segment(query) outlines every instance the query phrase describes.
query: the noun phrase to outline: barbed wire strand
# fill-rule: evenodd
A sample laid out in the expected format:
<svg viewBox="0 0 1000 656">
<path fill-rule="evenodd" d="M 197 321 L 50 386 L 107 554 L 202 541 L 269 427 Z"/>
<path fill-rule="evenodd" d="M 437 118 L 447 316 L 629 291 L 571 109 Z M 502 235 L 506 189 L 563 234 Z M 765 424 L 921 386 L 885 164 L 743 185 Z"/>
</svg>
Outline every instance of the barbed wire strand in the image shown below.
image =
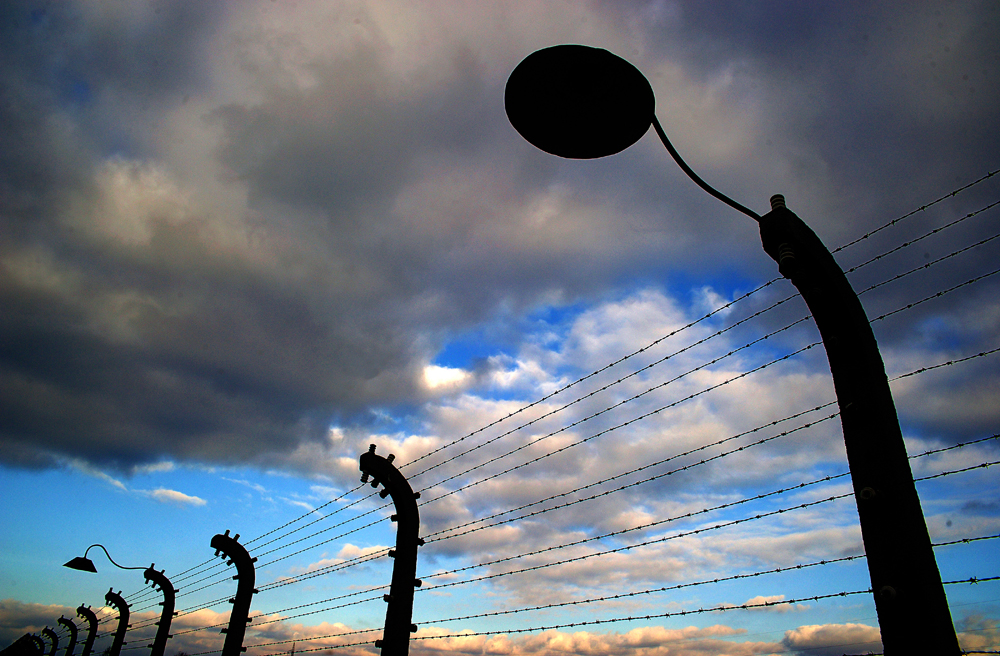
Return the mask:
<svg viewBox="0 0 1000 656">
<path fill-rule="evenodd" d="M 906 246 L 916 242 L 917 241 L 932 234 L 935 234 L 948 227 L 957 223 L 966 218 L 968 218 L 986 210 L 992 207 L 998 203 L 994 203 L 989 206 L 978 211 L 967 215 L 961 219 L 952 222 L 946 225 L 931 231 L 931 232 L 924 235 L 914 240 L 907 242 L 900 246 L 898 246 L 890 251 L 888 252 L 894 252 L 899 249 Z M 252 541 L 255 541 L 261 539 L 261 538 L 274 533 L 300 520 L 305 517 L 307 517 L 314 512 L 316 512 L 318 509 L 330 504 L 331 503 L 332 503 L 337 499 L 334 499 L 320 506 L 316 509 L 314 509 L 311 511 L 286 523 L 279 527 L 259 536 Z M 701 318 L 703 319 L 706 318 L 710 316 L 716 312 L 729 306 L 730 306 L 737 301 L 747 297 L 769 285 L 770 284 L 772 284 L 770 282 L 762 286 L 738 299 L 736 299 L 728 304 L 719 308 L 708 315 L 704 315 L 706 316 Z M 845 245 L 835 250 L 839 251 L 851 245 L 854 243 L 856 243 L 862 239 L 866 238 L 875 232 L 877 232 L 877 230 L 876 230 L 860 238 L 849 244 L 845 244 Z M 893 280 L 913 272 L 913 271 L 922 269 L 927 267 L 935 263 L 928 263 L 928 264 L 906 273 L 907 274 L 902 274 L 893 279 Z M 966 284 L 970 284 L 970 283 L 983 278 L 993 274 L 986 274 L 986 276 L 982 276 L 973 280 L 974 281 L 968 281 L 962 285 L 959 286 L 963 286 Z M 277 540 L 281 539 L 286 536 L 280 536 L 279 537 L 265 544 L 269 544 Z M 633 354 L 637 354 L 642 352 L 646 350 L 647 347 L 643 347 L 645 348 L 640 349 Z M 884 256 L 885 255 L 882 255 L 872 259 L 865 263 L 866 264 L 877 259 Z M 608 366 L 612 366 L 618 362 L 622 361 L 627 358 L 632 356 L 625 356 L 627 357 L 615 362 Z M 949 256 L 947 256 L 944 258 L 938 258 L 940 259 L 934 262 L 940 261 L 956 254 L 957 253 L 954 253 Z M 889 313 L 887 314 L 877 318 L 876 320 L 885 318 L 886 316 L 890 316 L 888 315 L 894 313 Z M 888 226 L 893 224 L 899 220 L 893 220 L 895 221 L 889 223 L 882 227 L 888 227 Z M 937 294 L 933 296 L 936 297 L 951 290 L 945 290 L 945 292 L 941 292 Z M 979 245 L 985 242 L 980 242 L 980 244 L 978 244 L 968 247 L 965 249 L 963 249 L 963 251 L 973 247 L 977 245 Z M 918 301 L 917 303 L 909 305 L 906 309 L 913 306 L 914 305 L 918 304 L 924 301 Z M 189 572 L 193 569 L 198 569 L 196 568 L 200 566 L 195 566 L 195 568 L 189 568 L 189 570 L 185 570 L 185 573 Z M 991 176 L 993 174 L 991 173 L 986 176 L 985 176 L 979 180 L 981 180 Z M 865 265 L 863 264 L 857 267 L 853 267 L 852 271 Z M 656 340 L 653 344 L 657 343 L 663 339 L 664 339 L 668 336 L 666 336 L 660 340 Z M 957 190 L 951 194 L 949 194 L 949 196 L 953 195 L 959 191 L 961 190 Z M 920 208 L 919 209 L 914 211 L 918 211 L 927 207 L 927 206 L 922 207 L 924 208 Z M 426 455 L 431 455 L 430 453 L 429 454 L 425 454 L 425 456 L 420 457 L 422 458 L 428 456 Z M 357 491 L 355 490 L 360 489 L 360 485 L 359 487 L 351 491 Z M 886 281 L 882 283 L 879 284 L 885 284 L 890 281 Z M 299 528 L 295 530 L 299 530 L 305 527 L 299 527 Z M 646 365 L 648 366 L 643 368 L 649 368 L 650 365 Z M 345 492 L 345 495 L 341 495 L 341 498 L 347 494 Z M 983 241 L 988 241 L 993 238 L 989 238 L 991 239 L 989 239 Z M 760 312 L 755 315 L 753 316 L 756 316 L 760 314 Z M 749 318 L 742 320 L 745 321 L 750 318 L 748 317 Z M 579 379 L 581 380 L 576 382 L 579 382 L 583 380 L 584 379 Z M 972 185 L 966 185 L 968 186 L 964 188 L 966 188 Z M 735 327 L 735 325 L 730 327 L 730 328 Z M 629 376 L 634 375 L 633 373 Z M 208 562 L 213 562 L 211 561 L 205 561 Z M 900 311 L 902 310 L 896 310 L 898 311 L 896 312 Z M 595 374 L 599 372 L 594 372 Z M 928 299 L 923 299 L 926 300 L 930 300 Z M 939 365 L 942 366 L 946 366 L 944 365 Z M 942 197 L 942 199 L 944 198 L 946 197 Z M 902 217 L 900 218 L 904 218 L 906 217 Z M 676 334 L 676 332 L 672 334 Z M 912 372 L 911 374 L 908 375 L 912 375 Z M 541 399 L 540 401 L 537 402 L 541 402 Z M 308 537 L 307 538 L 304 539 L 308 539 Z M 934 201 L 937 202 L 939 201 Z M 770 281 L 773 282 L 775 281 Z M 864 290 L 867 291 L 869 290 Z M 600 371 L 602 370 L 597 370 Z M 637 373 L 639 372 L 634 372 Z M 318 521 L 320 520 L 315 520 Z M 314 523 L 316 522 L 311 522 Z M 288 534 L 285 535 L 287 536 Z"/>
<path fill-rule="evenodd" d="M 991 171 L 974 181 L 952 191 L 893 220 L 833 250 L 832 253 L 836 253 L 852 246 L 875 235 L 883 230 L 895 225 L 905 219 L 948 199 L 956 196 L 962 192 L 990 178 L 1000 171 L 1000 169 Z"/>
<path fill-rule="evenodd" d="M 845 270 L 844 274 L 849 274 L 886 257 L 905 248 L 909 247 L 923 240 L 985 212 L 1000 204 L 1000 199 L 980 209 L 967 214 L 946 224 L 933 229 L 917 237 L 904 242 L 891 249 L 873 257 L 866 261 Z"/>
<path fill-rule="evenodd" d="M 808 486 L 833 480 L 849 475 L 849 471 L 840 474 L 826 477 L 811 482 L 805 483 L 774 491 L 746 499 L 719 506 L 713 508 L 709 508 L 665 521 L 672 521 L 675 519 L 693 516 L 699 514 L 737 505 L 751 501 L 791 491 L 796 491 Z M 1000 433 L 970 441 L 928 450 L 920 454 L 910 456 L 910 460 L 965 447 L 998 438 Z M 259 626 L 298 617 L 305 616 L 366 602 L 378 600 L 380 598 L 376 596 L 370 598 L 331 607 L 312 611 L 289 617 L 283 617 L 257 623 L 253 626 Z M 940 477 L 986 467 L 996 463 L 987 462 L 957 470 L 948 471 L 920 478 L 915 480 L 919 481 L 935 479 Z M 965 538 L 942 543 L 935 544 L 934 547 L 957 544 L 966 544 L 977 541 L 998 538 L 1000 535 L 984 536 L 973 538 Z M 617 535 L 631 531 L 649 527 L 651 525 L 645 525 L 622 531 L 619 531 L 602 536 L 597 536 L 588 540 L 584 540 L 561 546 L 574 546 L 580 543 L 608 537 L 613 535 Z M 327 602 L 333 599 L 329 599 L 321 601 L 314 602 L 274 611 L 270 611 L 264 614 L 278 614 L 289 610 L 293 610 Z M 176 633 L 179 635 L 223 626 L 228 623 L 221 623 L 187 630 Z M 748 578 L 778 571 L 785 571 L 783 568 L 779 568 L 775 570 L 767 570 L 763 572 L 740 575 L 733 575 L 737 578 Z M 383 589 L 388 586 L 377 586 L 364 591 L 360 591 L 341 596 L 334 599 L 349 597 L 377 590 Z M 477 566 L 461 568 L 447 572 L 441 572 L 430 575 L 426 575 L 422 578 L 425 579 L 470 569 Z M 637 592 L 633 593 L 625 593 L 609 597 L 606 599 L 616 599 L 625 596 L 633 596 L 637 594 L 644 594 L 647 592 Z M 700 583 L 690 583 L 667 587 L 662 590 L 675 589 L 696 585 L 700 585 Z M 814 564 L 824 564 L 828 562 L 840 562 L 840 560 L 849 560 L 856 557 L 847 557 L 843 559 L 835 559 L 827 561 L 820 561 Z M 514 559 L 512 557 L 477 565 L 484 566 Z M 640 544 L 613 550 L 603 553 L 609 553 L 644 545 Z M 546 549 L 540 551 L 523 554 L 517 557 L 523 557 L 529 555 L 533 555 L 552 549 Z M 813 566 L 813 564 L 807 564 L 805 565 L 794 566 L 787 569 L 801 569 L 805 567 Z M 790 509 L 781 509 L 769 514 L 780 514 Z M 522 612 L 517 610 L 504 612 L 498 614 L 509 614 L 515 612 Z M 765 513 L 760 515 L 756 515 L 753 519 L 756 519 L 767 516 Z M 716 582 L 730 580 L 729 578 L 722 578 L 714 580 Z M 588 603 L 595 600 L 584 600 L 575 603 Z M 834 497 L 825 500 L 821 500 L 817 503 L 820 503 L 834 499 Z M 427 589 L 431 589 L 447 586 L 439 585 Z M 458 584 L 465 583 L 463 582 L 447 584 L 448 586 Z M 463 618 L 456 619 L 466 619 L 479 616 L 470 616 Z M 805 506 L 801 505 L 791 508 L 796 509 Z M 435 622 L 444 621 L 451 621 L 449 620 L 435 620 Z M 651 593 L 662 589 L 654 589 Z M 665 523 L 662 521 L 655 524 L 660 524 Z M 816 502 L 807 505 L 816 505 Z M 675 535 L 669 538 L 680 537 Z M 747 518 L 741 521 L 748 521 Z M 561 562 L 554 564 L 564 564 Z M 536 569 L 537 567 L 526 570 Z M 597 600 L 604 599 L 599 597 Z M 717 526 L 708 528 L 717 528 Z M 704 532 L 700 530 L 698 532 Z"/>
<path fill-rule="evenodd" d="M 934 265 L 972 249 L 983 245 L 999 237 L 1000 237 L 1000 232 L 973 244 L 932 261 L 911 269 L 903 273 L 901 273 L 889 279 L 872 285 L 858 293 L 859 297 L 862 294 L 900 279 L 917 272 L 922 271 Z"/>
<path fill-rule="evenodd" d="M 500 422 L 548 399 L 557 394 L 642 352 L 684 328 L 675 331 L 622 358 L 577 380 L 570 384 L 504 417 L 446 445 L 425 454 L 403 466 L 411 465 L 440 451 L 466 439 Z M 998 171 L 991 171 L 975 181 L 946 194 L 931 202 L 921 206 L 861 236 L 854 240 L 836 248 L 831 252 L 836 253 L 856 244 L 918 212 L 922 211 L 947 199 L 951 198 L 993 176 Z M 705 319 L 760 291 L 781 278 L 776 278 L 724 305 L 685 327 L 685 328 Z M 284 528 L 310 515 L 335 501 L 335 498 L 294 519 L 251 540 L 248 544 L 253 543 Z M 940 231 L 989 208 L 993 205 L 976 212 L 938 228 L 914 240 L 909 241 L 889 251 L 894 252 L 899 249 Z M 210 559 L 200 564 L 181 572 L 178 576 L 177 582 L 183 580 L 187 574 L 194 570 L 216 561 Z M 883 257 L 889 253 L 885 253 L 865 263 L 852 268 L 849 272 L 855 270 L 876 259 Z M 133 595 L 145 591 L 141 590 Z"/>
<path fill-rule="evenodd" d="M 917 238 L 904 243 L 890 250 L 885 253 L 875 257 L 862 264 L 855 267 L 849 269 L 849 272 L 854 271 L 858 269 L 867 264 L 882 258 L 883 257 L 888 254 L 896 251 L 902 248 L 917 242 L 918 241 L 931 235 L 936 234 L 940 232 L 946 228 L 956 224 L 966 219 L 976 215 L 989 209 L 995 206 L 997 203 L 996 202 L 975 212 L 970 213 L 961 218 L 951 222 L 950 223 L 935 229 Z M 934 262 L 928 263 L 922 266 L 907 272 L 903 274 L 900 274 L 895 277 L 891 279 L 878 284 L 865 290 L 861 293 L 882 285 L 886 284 L 892 280 L 896 280 L 917 270 L 921 270 L 927 268 L 932 265 L 947 258 L 974 247 L 991 240 L 992 238 L 983 241 L 956 252 L 944 257 L 945 258 L 940 258 Z M 255 538 L 250 542 L 254 542 L 268 535 L 270 535 L 281 530 L 281 529 L 286 527 L 314 513 L 320 508 L 324 507 L 337 500 L 338 499 L 334 499 L 329 501 L 322 505 L 301 516 L 294 519 L 262 535 Z M 700 319 L 684 327 L 688 327 L 691 325 L 709 317 L 721 310 L 725 309 L 729 307 L 738 301 L 748 297 L 753 294 L 759 291 L 770 284 L 775 281 L 772 281 L 761 286 L 737 299 L 718 308 L 712 312 L 704 316 Z M 763 310 L 759 311 L 753 315 L 742 320 L 733 325 L 726 328 L 721 331 L 719 331 L 714 335 L 719 335 L 726 331 L 736 327 L 736 326 L 749 320 L 754 317 L 758 316 L 764 312 L 794 297 L 795 296 L 791 296 Z M 612 364 L 609 367 L 633 356 L 643 352 L 651 346 L 676 333 L 683 329 L 682 328 L 667 335 L 660 339 L 655 341 L 646 347 L 642 348 Z M 620 378 L 616 381 L 612 385 L 622 381 L 628 378 L 638 374 L 640 372 L 650 368 L 658 363 L 652 363 L 622 378 Z M 602 390 L 610 386 L 608 385 L 596 391 L 582 397 L 571 403 L 562 407 L 564 408 L 591 396 Z M 296 531 L 300 530 L 306 527 L 302 526 L 289 533 L 282 536 L 279 536 L 264 544 L 270 544 L 287 536 Z M 690 345 L 681 351 L 687 350 L 697 345 L 697 344 L 704 343 L 709 338 L 706 338 L 694 344 Z M 429 470 L 441 465 L 445 463 L 439 463 L 418 473 L 417 475 L 424 473 Z M 580 382 L 586 378 L 596 374 L 606 369 L 602 369 L 594 372 L 586 377 L 580 379 L 575 382 Z M 474 448 L 459 454 L 459 456 L 464 455 L 470 451 L 480 448 L 486 445 L 480 445 Z M 313 524 L 321 520 L 315 520 L 306 525 L 307 526 Z M 433 452 L 424 455 L 417 459 L 422 459 L 422 458 L 432 454 Z M 663 358 L 657 362 L 661 362 L 667 359 L 672 356 L 667 356 L 667 358 Z M 308 539 L 309 537 L 313 537 L 317 534 L 310 535 L 303 539 Z M 346 493 L 337 498 L 343 498 L 348 493 Z M 542 418 L 539 418 L 528 423 L 532 423 Z M 548 416 L 551 414 L 555 414 L 553 413 L 548 413 L 544 416 Z M 360 489 L 360 485 L 359 487 L 352 491 L 352 492 Z M 540 399 L 536 404 L 540 402 L 545 399 Z M 562 389 L 568 389 L 572 384 L 571 385 Z M 885 225 L 887 226 L 894 222 L 889 223 Z M 461 438 L 459 441 L 466 438 Z M 869 237 L 872 233 L 869 233 Z M 550 396 L 547 398 L 551 398 L 551 394 Z M 205 561 L 208 562 L 213 562 L 211 561 Z"/>
<path fill-rule="evenodd" d="M 417 592 L 424 592 L 476 582 L 535 571 L 559 565 L 571 563 L 656 544 L 661 544 L 672 540 L 722 529 L 819 505 L 855 496 L 853 491 L 792 506 L 764 512 L 699 528 L 686 530 L 640 542 L 531 566 L 515 570 L 495 573 L 458 581 L 450 581 L 445 583 L 417 588 Z M 917 482 L 963 473 L 1000 464 L 1000 461 L 991 461 L 955 470 L 948 471 L 913 479 Z M 440 574 L 423 575 L 419 578 L 424 580 Z M 849 472 L 836 477 L 849 475 Z"/>
</svg>

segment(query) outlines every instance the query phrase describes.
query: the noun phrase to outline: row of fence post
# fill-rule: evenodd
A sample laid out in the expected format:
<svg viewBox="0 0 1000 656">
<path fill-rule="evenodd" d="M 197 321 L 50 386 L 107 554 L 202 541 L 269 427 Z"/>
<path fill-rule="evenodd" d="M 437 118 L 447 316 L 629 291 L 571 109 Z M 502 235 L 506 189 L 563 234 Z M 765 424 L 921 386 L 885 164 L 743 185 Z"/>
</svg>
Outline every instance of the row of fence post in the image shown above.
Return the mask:
<svg viewBox="0 0 1000 656">
<path fill-rule="evenodd" d="M 424 543 L 419 537 L 419 516 L 416 501 L 419 497 L 393 464 L 394 456 L 383 457 L 375 454 L 375 445 L 371 445 L 368 452 L 360 456 L 360 469 L 363 473 L 362 482 L 371 481 L 372 487 L 385 486 L 380 493 L 381 498 L 391 495 L 396 509 L 390 520 L 397 523 L 396 548 L 388 553 L 394 562 L 390 592 L 383 597 L 387 603 L 386 619 L 382 639 L 374 641 L 383 656 L 407 656 L 409 637 L 417 628 L 411 624 L 414 588 L 421 584 L 416 577 L 417 548 Z M 237 572 L 232 578 L 238 582 L 236 594 L 228 600 L 233 606 L 227 628 L 220 629 L 226 636 L 221 656 L 238 656 L 247 649 L 243 644 L 247 625 L 253 620 L 249 615 L 253 595 L 259 592 L 255 587 L 255 561 L 245 547 L 239 543 L 239 533 L 231 536 L 228 528 L 224 534 L 216 534 L 209 544 L 228 565 L 235 565 Z M 162 610 L 155 638 L 150 645 L 150 656 L 163 656 L 173 617 L 178 613 L 174 610 L 176 589 L 163 573 L 151 566 L 144 571 L 145 581 L 163 593 Z M 41 631 L 42 635 L 26 634 L 1 652 L 0 656 L 56 656 L 60 639 L 52 628 L 47 627 Z M 118 622 L 112 643 L 105 656 L 120 656 L 129 625 L 130 609 L 128 602 L 111 588 L 105 595 L 106 604 L 118 611 Z M 81 656 L 91 656 L 98 625 L 95 613 L 82 605 L 76 611 L 88 624 L 88 633 Z M 79 627 L 70 620 L 62 616 L 57 622 L 69 630 L 71 636 L 62 656 L 74 656 Z M 92 563 L 85 557 L 68 562 L 73 568 L 97 572 Z M 48 650 L 42 636 L 49 640 Z"/>
</svg>

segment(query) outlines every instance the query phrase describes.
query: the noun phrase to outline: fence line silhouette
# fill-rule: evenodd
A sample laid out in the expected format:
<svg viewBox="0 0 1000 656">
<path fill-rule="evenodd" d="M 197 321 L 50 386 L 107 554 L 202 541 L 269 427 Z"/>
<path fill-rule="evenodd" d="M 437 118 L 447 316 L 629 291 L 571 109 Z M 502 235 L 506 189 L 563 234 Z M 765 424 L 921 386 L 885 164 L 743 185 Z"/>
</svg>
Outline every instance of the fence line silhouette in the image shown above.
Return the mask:
<svg viewBox="0 0 1000 656">
<path fill-rule="evenodd" d="M 509 517 L 488 525 L 486 522 L 625 478 L 682 457 L 713 447 L 831 406 L 833 401 L 646 465 L 515 507 L 448 528 L 440 529 L 426 536 L 429 544 L 558 510 L 569 506 L 612 494 L 677 473 L 678 473 L 799 431 L 804 431 L 837 416 L 838 412 L 805 423 L 800 426 L 649 478 L 597 493 L 589 497 L 537 510 L 516 517 Z M 269 555 L 356 522 L 363 517 L 382 514 L 390 504 L 379 505 L 303 537 L 281 543 L 306 528 L 335 517 L 350 508 L 355 508 L 370 500 L 375 493 L 353 498 L 364 487 L 362 484 L 246 542 L 248 547 L 269 536 L 275 536 L 253 548 L 256 550 L 272 546 L 271 549 L 255 554 L 259 556 Z M 766 313 L 799 296 L 794 293 L 652 363 L 645 364 L 558 407 L 440 461 L 427 465 L 409 478 L 416 478 L 454 462 L 647 372 L 658 365 L 741 326 L 748 326 Z M 399 466 L 401 470 L 442 453 L 533 408 L 539 408 L 545 402 L 626 362 L 648 352 L 668 339 L 758 295 L 782 278 L 775 278 L 708 313 L 622 357 L 455 440 L 431 450 Z M 527 461 L 468 482 L 424 500 L 426 505 L 531 465 L 616 430 L 622 429 L 701 395 L 792 358 L 820 344 L 814 341 L 716 384 L 708 386 L 652 411 L 646 411 L 627 421 L 605 429 L 579 441 L 546 452 Z M 426 491 L 466 477 L 469 474 L 520 452 L 549 437 L 574 429 L 585 422 L 604 415 L 698 371 L 703 370 L 808 320 L 808 315 L 659 384 L 503 453 L 466 468 L 460 473 L 448 475 L 425 487 Z M 673 518 L 663 518 L 645 525 L 592 536 L 574 541 L 453 569 L 420 576 L 425 580 L 599 541 L 636 531 L 644 530 L 674 521 L 782 494 L 805 486 L 817 485 L 848 475 L 843 473 Z M 214 571 L 218 566 L 218 560 L 211 559 L 182 571 L 173 583 L 185 583 L 179 587 L 177 596 L 191 595 L 227 581 L 229 577 L 224 573 Z M 642 616 L 636 618 L 605 618 L 545 627 L 516 628 L 481 633 L 463 633 L 461 636 L 535 632 L 555 628 L 595 625 L 620 621 L 673 617 L 676 615 L 721 612 L 748 607 L 746 606 L 711 608 Z M 552 567 L 585 559 L 659 543 L 670 538 L 665 537 L 509 572 L 496 573 L 463 581 L 432 585 L 418 591 L 440 589 Z M 863 555 L 846 556 L 835 560 L 818 561 L 764 571 L 740 574 L 715 580 L 677 584 L 650 591 L 631 591 L 623 594 L 625 597 L 699 585 L 709 585 L 728 579 L 752 578 L 791 570 L 818 567 L 863 558 Z M 995 208 L 1000 202 L 995 202 L 899 244 L 844 271 L 850 274 L 943 231 Z M 979 179 L 905 214 L 831 251 L 836 253 L 869 239 L 878 232 L 900 224 L 903 220 L 951 198 L 991 177 L 998 171 L 988 173 Z M 311 572 L 293 580 L 275 581 L 259 586 L 261 593 L 380 559 L 388 550 L 365 554 L 322 569 L 323 571 Z M 957 249 L 928 263 L 891 276 L 867 287 L 859 295 L 870 292 L 903 278 L 920 272 L 992 242 L 1000 233 Z M 981 274 L 884 313 L 871 320 L 872 324 L 964 288 L 1000 273 L 1000 268 Z M 777 510 L 771 510 L 706 528 L 693 529 L 678 536 L 697 534 L 708 530 L 720 529 L 833 501 L 852 495 L 839 495 Z M 569 605 L 596 603 L 620 598 L 621 595 L 435 620 L 421 620 L 421 625 L 521 613 Z M 280 562 L 384 521 L 384 516 L 295 551 L 257 565 L 261 568 Z M 890 379 L 899 380 L 943 367 L 986 357 L 1000 351 L 1000 347 L 913 370 Z M 268 612 L 278 614 L 362 595 L 387 588 L 387 585 Z M 376 600 L 379 596 L 250 625 L 248 631 L 258 626 Z M 920 482 L 955 475 L 997 464 L 991 461 L 969 467 L 914 479 Z M 777 602 L 774 605 L 868 593 L 871 591 L 853 590 Z M 912 459 L 997 439 L 997 434 L 910 457 Z M 226 601 L 230 595 L 183 609 L 177 615 L 182 616 Z M 289 528 L 337 502 L 354 499 L 336 508 L 331 512 L 292 528 Z M 998 535 L 972 537 L 933 545 L 937 547 L 994 539 Z M 997 576 L 947 581 L 948 585 L 996 581 Z M 142 603 L 151 592 L 146 587 L 126 598 Z M 224 626 L 225 623 L 188 629 L 174 633 L 180 635 Z M 354 631 L 325 637 L 357 635 L 381 630 L 381 628 Z M 283 641 L 246 645 L 248 649 L 283 644 Z M 154 622 L 136 622 L 133 631 L 150 627 Z M 458 636 L 416 636 L 410 639 L 443 639 Z M 315 650 L 370 644 L 370 641 L 348 645 L 326 646 Z M 101 624 L 116 621 L 116 615 L 101 617 Z M 315 641 L 323 638 L 299 638 L 300 642 Z M 153 607 L 133 608 L 133 614 Z M 219 576 L 225 577 L 196 587 Z M 138 649 L 146 646 L 127 647 L 125 650 Z M 221 649 L 202 653 L 218 653 Z M 310 649 L 300 649 L 296 651 L 314 651 Z"/>
</svg>

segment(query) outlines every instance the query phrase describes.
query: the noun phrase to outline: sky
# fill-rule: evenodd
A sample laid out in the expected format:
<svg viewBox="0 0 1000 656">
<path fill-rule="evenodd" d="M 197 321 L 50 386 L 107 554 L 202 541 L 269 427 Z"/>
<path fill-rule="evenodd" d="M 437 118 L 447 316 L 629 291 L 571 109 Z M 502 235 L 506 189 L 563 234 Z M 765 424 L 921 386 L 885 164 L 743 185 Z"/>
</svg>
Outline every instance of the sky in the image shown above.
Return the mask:
<svg viewBox="0 0 1000 656">
<path fill-rule="evenodd" d="M 11 1 L 0 4 L 0 519 L 0 648 L 90 605 L 102 617 L 100 650 L 118 622 L 103 594 L 120 589 L 133 608 L 126 652 L 144 653 L 160 610 L 138 571 L 115 569 L 99 549 L 90 549 L 97 575 L 61 567 L 97 542 L 122 566 L 160 568 L 180 590 L 167 655 L 221 650 L 234 571 L 212 555 L 211 536 L 229 531 L 258 559 L 247 656 L 306 651 L 375 655 L 391 573 L 392 507 L 359 482 L 358 457 L 374 444 L 420 493 L 421 546 L 410 650 L 415 654 L 826 655 L 882 651 L 829 366 L 805 304 L 762 249 L 755 222 L 702 192 L 672 161 L 652 131 L 620 154 L 597 160 L 565 160 L 537 150 L 514 130 L 504 114 L 504 84 L 517 63 L 539 48 L 569 42 L 604 48 L 633 63 L 652 84 L 658 121 L 692 169 L 725 194 L 762 214 L 777 192 L 831 249 L 863 302 L 881 349 L 932 543 L 961 645 L 966 650 L 1000 650 L 1000 581 L 961 582 L 1000 576 L 998 479 L 1000 412 L 1000 284 L 997 227 L 1000 5 L 990 2 L 295 2 Z"/>
</svg>

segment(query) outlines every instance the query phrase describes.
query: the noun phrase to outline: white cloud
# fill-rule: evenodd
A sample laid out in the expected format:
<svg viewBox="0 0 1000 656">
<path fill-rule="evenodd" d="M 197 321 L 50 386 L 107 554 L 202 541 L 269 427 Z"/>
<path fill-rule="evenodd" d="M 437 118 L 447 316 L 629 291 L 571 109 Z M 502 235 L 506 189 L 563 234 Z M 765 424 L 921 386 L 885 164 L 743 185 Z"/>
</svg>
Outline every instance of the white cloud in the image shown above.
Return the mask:
<svg viewBox="0 0 1000 656">
<path fill-rule="evenodd" d="M 164 473 L 174 471 L 176 468 L 176 464 L 171 461 L 162 461 L 162 462 L 139 466 L 135 466 L 131 470 L 132 475 L 145 475 L 157 473 Z"/>
<path fill-rule="evenodd" d="M 506 656 L 555 656 L 568 653 L 592 656 L 691 656 L 709 653 L 724 653 L 736 656 L 746 656 L 776 650 L 779 645 L 772 643 L 732 641 L 724 639 L 737 637 L 746 631 L 722 625 L 701 628 L 690 626 L 679 630 L 655 626 L 636 628 L 623 633 L 600 633 L 580 630 L 571 633 L 558 630 L 550 630 L 532 635 L 512 635 L 501 633 L 486 636 L 476 635 L 463 636 L 460 632 L 438 627 L 421 627 L 419 636 L 423 639 L 411 642 L 411 652 L 426 654 L 442 653 L 479 654 L 502 654 Z"/>
<path fill-rule="evenodd" d="M 293 574 L 300 574 L 312 572 L 320 569 L 340 564 L 348 560 L 362 559 L 373 554 L 386 551 L 389 547 L 381 545 L 374 545 L 365 547 L 361 547 L 348 543 L 343 546 L 333 558 L 325 558 L 311 563 L 304 568 L 294 567 L 290 570 Z"/>
<path fill-rule="evenodd" d="M 882 651 L 879 628 L 860 624 L 849 623 L 845 624 L 811 625 L 803 626 L 785 633 L 782 643 L 786 648 L 806 653 L 824 656 L 840 655 L 846 652 L 858 653 Z"/>
<path fill-rule="evenodd" d="M 423 371 L 423 378 L 427 387 L 432 390 L 436 390 L 440 388 L 451 389 L 456 389 L 461 387 L 472 380 L 472 374 L 462 369 L 435 365 L 426 365 Z"/>
<path fill-rule="evenodd" d="M 188 495 L 178 491 L 162 488 L 158 488 L 154 490 L 137 490 L 136 492 L 143 494 L 159 502 L 183 506 L 204 506 L 207 502 L 200 497 Z"/>
<path fill-rule="evenodd" d="M 123 491 L 129 491 L 123 482 L 97 469 L 90 464 L 82 460 L 76 459 L 72 459 L 68 461 L 69 465 L 80 472 L 97 478 Z"/>
<path fill-rule="evenodd" d="M 223 477 L 223 481 L 224 480 L 248 487 L 262 494 L 267 494 L 268 492 L 266 488 L 262 485 L 257 483 L 253 483 L 245 479 L 235 479 Z"/>
</svg>

